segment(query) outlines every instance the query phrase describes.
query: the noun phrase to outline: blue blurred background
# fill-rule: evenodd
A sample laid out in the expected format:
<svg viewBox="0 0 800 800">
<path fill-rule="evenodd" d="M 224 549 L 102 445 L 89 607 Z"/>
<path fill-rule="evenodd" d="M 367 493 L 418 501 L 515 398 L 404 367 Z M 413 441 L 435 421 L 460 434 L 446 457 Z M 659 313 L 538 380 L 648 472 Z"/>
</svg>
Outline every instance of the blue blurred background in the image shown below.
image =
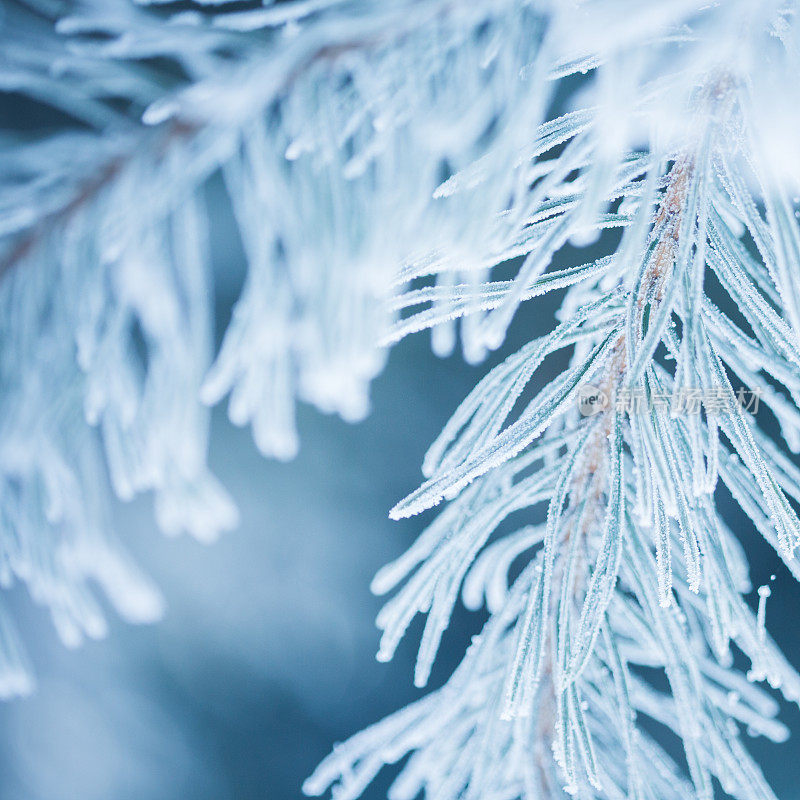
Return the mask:
<svg viewBox="0 0 800 800">
<path fill-rule="evenodd" d="M 118 530 L 143 567 L 161 584 L 169 606 L 165 621 L 151 627 L 129 627 L 113 618 L 110 637 L 69 652 L 58 640 L 47 615 L 19 591 L 10 598 L 38 675 L 38 694 L 0 706 L 0 800 L 125 800 L 299 798 L 301 783 L 332 745 L 418 696 L 410 683 L 419 619 L 391 664 L 381 665 L 374 660 L 378 637 L 373 620 L 381 602 L 367 590 L 372 574 L 411 543 L 428 518 L 389 522 L 387 509 L 419 484 L 422 454 L 456 406 L 493 363 L 470 368 L 457 356 L 441 361 L 432 357 L 427 338 L 421 335 L 399 344 L 373 388 L 373 410 L 366 422 L 352 426 L 305 408 L 300 408 L 301 455 L 291 464 L 277 464 L 260 458 L 247 431 L 231 427 L 222 408 L 214 410 L 211 465 L 234 496 L 242 513 L 241 528 L 208 548 L 186 538 L 170 540 L 157 533 L 148 499 L 117 507 Z M 767 608 L 768 627 L 793 663 L 800 664 L 797 615 L 800 610 L 800 590 L 742 517 L 730 511 L 751 555 L 754 587 L 775 578 Z M 800 712 L 786 708 L 783 718 L 798 734 L 782 746 L 751 739 L 751 746 L 780 798 L 800 798 Z M 219 328 L 224 324 L 241 282 L 241 261 L 223 215 L 215 215 L 217 260 L 229 268 L 220 278 Z M 440 685 L 459 661 L 470 635 L 478 631 L 482 617 L 460 610 L 446 634 L 431 685 Z M 495 361 L 547 327 L 552 308 L 539 304 L 526 309 L 515 322 L 510 339 Z M 381 776 L 364 797 L 384 798 L 389 776 Z"/>
</svg>

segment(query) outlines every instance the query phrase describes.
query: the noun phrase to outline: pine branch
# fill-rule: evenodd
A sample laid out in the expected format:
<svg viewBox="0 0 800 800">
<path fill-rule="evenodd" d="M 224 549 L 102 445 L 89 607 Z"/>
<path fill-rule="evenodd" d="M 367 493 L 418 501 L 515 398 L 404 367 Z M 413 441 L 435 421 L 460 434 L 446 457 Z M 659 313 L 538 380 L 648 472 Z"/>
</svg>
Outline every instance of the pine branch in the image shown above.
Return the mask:
<svg viewBox="0 0 800 800">
<path fill-rule="evenodd" d="M 576 795 L 590 797 L 713 797 L 713 778 L 731 795 L 740 798 L 773 797 L 762 775 L 740 742 L 736 721 L 780 742 L 789 734 L 774 718 L 778 705 L 735 673 L 730 647 L 736 647 L 752 661 L 748 681 L 766 680 L 792 702 L 800 701 L 800 678 L 764 633 L 764 590 L 755 615 L 742 600 L 747 590 L 746 557 L 716 510 L 713 491 L 720 477 L 795 575 L 799 520 L 785 493 L 797 500 L 797 486 L 774 477 L 776 451 L 743 410 L 724 363 L 775 409 L 787 442 L 795 442 L 793 414 L 757 371 L 783 375 L 788 392 L 796 383 L 797 334 L 766 309 L 786 298 L 736 243 L 745 229 L 762 242 L 773 239 L 742 183 L 720 182 L 731 141 L 743 142 L 736 82 L 717 78 L 695 95 L 696 121 L 692 145 L 661 160 L 655 154 L 634 195 L 638 201 L 601 290 L 595 276 L 568 289 L 560 326 L 495 369 L 463 403 L 425 458 L 426 483 L 392 510 L 396 518 L 415 514 L 446 499 L 446 507 L 405 556 L 378 574 L 372 588 L 381 594 L 408 580 L 377 617 L 384 632 L 378 659 L 389 659 L 415 613 L 428 614 L 414 678 L 423 687 L 462 584 L 465 605 L 478 609 L 484 598 L 491 617 L 446 686 L 337 747 L 303 787 L 314 795 L 333 782 L 339 799 L 356 798 L 380 767 L 413 753 L 390 791 L 397 800 L 416 796 L 501 798 Z M 744 258 L 735 278 L 721 281 L 752 327 L 756 341 L 747 338 L 749 367 L 737 366 L 743 331 L 704 295 L 706 264 L 720 274 Z M 547 354 L 563 347 L 573 347 L 572 367 L 541 390 L 512 423 L 508 416 Z M 680 776 L 682 769 L 636 722 L 643 715 L 659 721 L 682 738 L 690 786 Z M 549 501 L 545 523 L 496 537 L 503 520 Z M 657 691 L 639 668 L 664 670 L 670 692 Z M 676 404 L 688 391 L 698 397 L 695 413 Z M 528 564 L 514 581 L 507 573 L 520 557 Z M 583 419 L 573 404 L 593 399 Z M 721 230 L 728 241 L 724 257 L 719 251 Z M 762 312 L 776 342 L 756 318 Z M 671 165 L 659 182 L 660 162 Z"/>
<path fill-rule="evenodd" d="M 9 136 L 3 170 L 1 332 L 6 345 L 0 359 L 3 417 L 0 435 L 0 501 L 19 542 L 58 539 L 80 553 L 43 569 L 25 555 L 10 557 L 11 573 L 28 584 L 34 597 L 52 608 L 57 627 L 70 644 L 106 629 L 83 581 L 95 575 L 127 618 L 145 620 L 161 612 L 159 595 L 130 568 L 126 585 L 120 573 L 126 558 L 109 530 L 102 466 L 119 498 L 153 490 L 158 524 L 169 534 L 185 529 L 206 540 L 236 523 L 235 508 L 205 466 L 209 413 L 203 408 L 231 391 L 230 418 L 238 424 L 252 423 L 255 441 L 264 453 L 287 459 L 298 450 L 293 407 L 295 396 L 352 420 L 366 414 L 368 383 L 383 364 L 384 350 L 376 345 L 396 315 L 383 306 L 411 245 L 430 253 L 462 235 L 461 224 L 441 226 L 446 213 L 428 214 L 443 155 L 415 133 L 409 137 L 408 103 L 393 94 L 431 80 L 431 88 L 417 103 L 426 116 L 444 97 L 481 110 L 471 135 L 448 149 L 457 163 L 520 140 L 516 128 L 482 143 L 483 129 L 496 110 L 509 114 L 520 82 L 505 85 L 504 76 L 528 51 L 511 52 L 496 75 L 480 62 L 487 43 L 461 46 L 489 18 L 492 2 L 461 16 L 451 2 L 429 4 L 411 0 L 369 15 L 354 3 L 348 16 L 312 18 L 307 36 L 232 35 L 179 19 L 163 22 L 119 2 L 113 7 L 84 5 L 58 24 L 62 39 L 23 15 L 11 15 L 8 32 L 37 46 L 7 49 L 6 87 L 49 102 L 95 130 L 57 133 L 26 145 Z M 211 295 L 202 184 L 218 169 L 223 171 L 249 263 L 249 279 L 212 370 L 210 321 Z M 190 80 L 158 98 L 159 86 L 171 83 L 143 69 L 140 58 L 176 57 Z M 380 161 L 381 153 L 408 147 L 419 156 L 419 173 L 408 174 L 404 186 Z M 471 70 L 478 94 L 460 98 L 459 85 L 438 84 L 450 53 Z M 398 82 L 397 51 L 426 56 Z M 404 217 L 388 226 L 387 211 L 400 195 L 408 198 Z M 132 117 L 123 121 L 111 105 L 123 93 Z M 216 48 L 235 44 L 240 48 L 231 64 Z M 497 208 L 507 195 L 505 178 L 497 189 Z M 307 219 L 318 220 L 309 236 Z M 141 110 L 149 126 L 134 118 Z"/>
<path fill-rule="evenodd" d="M 107 473 L 119 498 L 153 490 L 160 527 L 210 538 L 235 523 L 235 508 L 206 468 L 208 406 L 229 394 L 231 420 L 252 426 L 256 443 L 266 455 L 290 458 L 298 448 L 292 410 L 297 397 L 352 420 L 368 411 L 368 386 L 393 343 L 430 327 L 435 352 L 449 354 L 459 339 L 470 362 L 501 346 L 519 305 L 551 291 L 564 291 L 556 326 L 492 370 L 463 402 L 424 459 L 425 483 L 391 511 L 404 518 L 442 503 L 440 513 L 409 551 L 377 575 L 372 588 L 383 594 L 405 582 L 380 613 L 380 660 L 390 659 L 415 614 L 427 614 L 414 679 L 424 687 L 460 592 L 472 609 L 486 603 L 490 618 L 447 685 L 339 746 L 306 783 L 306 791 L 356 799 L 382 766 L 411 753 L 390 797 L 501 800 L 547 796 L 712 798 L 715 779 L 732 797 L 766 800 L 773 794 L 740 740 L 740 726 L 778 741 L 786 737 L 774 697 L 753 684 L 764 679 L 791 701 L 800 701 L 800 678 L 765 632 L 765 590 L 754 614 L 747 604 L 747 557 L 714 503 L 720 480 L 798 578 L 800 469 L 744 408 L 738 386 L 756 394 L 792 452 L 800 449 L 799 233 L 788 185 L 800 172 L 785 143 L 794 141 L 793 116 L 771 100 L 797 68 L 794 4 L 674 0 L 651 7 L 625 1 L 569 4 L 400 0 L 378 8 L 363 2 L 285 3 L 258 10 L 158 15 L 120 0 L 111 8 L 87 3 L 57 25 L 63 39 L 37 25 L 38 52 L 14 55 L 4 67 L 6 86 L 57 105 L 92 128 L 85 136 L 55 135 L 34 147 L 10 147 L 4 160 L 0 310 L 0 512 L 14 537 L 2 542 L 7 576 L 25 580 L 69 643 L 103 633 L 105 623 L 84 582 L 95 577 L 126 617 L 140 622 L 160 613 L 159 594 L 132 568 L 108 529 L 101 486 Z M 218 169 L 223 175 L 248 261 L 247 283 L 212 364 L 210 310 L 212 283 L 202 185 Z M 30 689 L 29 673 L 11 633 L 0 682 L 6 693 Z M 675 761 L 638 719 L 647 716 L 680 736 L 686 758 Z M 567 350 L 571 365 L 534 394 L 528 388 L 550 355 Z M 606 256 L 556 269 L 561 256 L 598 240 Z M 59 99 L 50 57 L 56 52 L 67 92 Z M 508 535 L 496 531 L 514 513 L 529 523 Z M 737 650 L 752 663 L 746 678 L 733 665 Z M 513 278 L 492 280 L 495 266 L 513 264 Z M 649 677 L 654 668 L 667 678 L 667 692 Z M 174 74 L 151 66 L 165 58 Z"/>
</svg>

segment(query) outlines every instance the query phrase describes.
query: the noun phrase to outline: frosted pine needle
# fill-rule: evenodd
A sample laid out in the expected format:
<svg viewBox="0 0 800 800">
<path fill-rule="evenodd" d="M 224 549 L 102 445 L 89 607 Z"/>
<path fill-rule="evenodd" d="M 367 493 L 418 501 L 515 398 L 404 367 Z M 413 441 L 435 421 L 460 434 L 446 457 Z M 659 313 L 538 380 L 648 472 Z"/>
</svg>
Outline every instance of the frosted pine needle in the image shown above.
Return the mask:
<svg viewBox="0 0 800 800">
<path fill-rule="evenodd" d="M 459 595 L 473 610 L 485 602 L 490 617 L 446 685 L 335 748 L 303 788 L 355 800 L 383 767 L 407 757 L 389 797 L 498 800 L 575 797 L 712 799 L 717 789 L 742 800 L 769 800 L 773 794 L 742 742 L 742 729 L 780 741 L 788 735 L 769 687 L 798 703 L 800 678 L 765 631 L 765 589 L 751 610 L 747 555 L 715 503 L 722 485 L 798 579 L 800 472 L 790 454 L 800 451 L 800 236 L 797 218 L 798 11 L 796 2 L 670 0 L 655 5 L 627 0 L 403 0 L 209 4 L 80 0 L 69 7 L 32 0 L 10 4 L 2 19 L 1 87 L 57 112 L 61 124 L 32 136 L 10 120 L 0 138 L 0 576 L 25 582 L 70 644 L 106 630 L 87 580 L 99 583 L 125 618 L 142 622 L 161 613 L 159 592 L 131 564 L 108 526 L 108 490 L 124 500 L 151 490 L 160 527 L 209 540 L 236 523 L 236 509 L 207 467 L 208 406 L 228 397 L 229 418 L 249 427 L 263 454 L 290 459 L 300 446 L 293 417 L 296 399 L 355 421 L 369 411 L 369 384 L 398 340 L 429 328 L 438 356 L 460 347 L 470 363 L 500 347 L 520 305 L 558 291 L 561 305 L 550 334 L 527 344 L 486 375 L 455 412 L 423 460 L 424 483 L 390 512 L 404 518 L 439 505 L 438 514 L 410 550 L 375 576 L 375 592 L 395 592 L 379 615 L 381 660 L 390 658 L 416 614 L 427 615 L 413 681 L 424 687 Z M 221 176 L 247 260 L 247 280 L 216 354 L 209 320 L 214 281 L 205 186 Z M 0 613 L 0 694 L 29 691 L 32 681 L 12 624 Z M 644 718 L 675 732 L 683 744 L 683 758 L 672 758 Z M 554 378 L 548 367 L 555 353 L 567 354 L 569 366 Z M 746 677 L 735 665 L 736 654 L 750 662 Z M 512 514 L 526 521 L 507 533 Z"/>
</svg>

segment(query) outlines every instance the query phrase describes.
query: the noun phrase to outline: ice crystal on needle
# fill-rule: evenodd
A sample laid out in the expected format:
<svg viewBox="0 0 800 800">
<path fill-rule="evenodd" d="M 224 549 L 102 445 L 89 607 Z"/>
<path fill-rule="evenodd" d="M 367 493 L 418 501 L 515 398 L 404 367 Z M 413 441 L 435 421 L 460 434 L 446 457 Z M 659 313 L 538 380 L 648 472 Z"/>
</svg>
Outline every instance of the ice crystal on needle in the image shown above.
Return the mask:
<svg viewBox="0 0 800 800">
<path fill-rule="evenodd" d="M 779 741 L 787 735 L 765 681 L 790 701 L 800 702 L 800 677 L 765 632 L 767 590 L 753 613 L 746 553 L 718 510 L 714 490 L 722 484 L 798 578 L 800 473 L 789 453 L 800 451 L 800 236 L 792 194 L 800 178 L 796 125 L 800 33 L 795 2 L 670 0 L 653 6 L 629 0 L 420 0 L 189 4 L 85 0 L 69 5 L 37 1 L 10 4 L 3 19 L 2 88 L 58 110 L 70 122 L 34 138 L 10 123 L 3 132 L 0 174 L 0 507 L 3 578 L 24 580 L 69 641 L 102 633 L 103 623 L 85 580 L 96 579 L 128 618 L 149 619 L 161 608 L 157 592 L 129 563 L 105 520 L 105 474 L 118 497 L 153 490 L 160 527 L 208 538 L 235 524 L 235 508 L 205 466 L 209 405 L 227 396 L 231 420 L 248 425 L 264 454 L 287 459 L 296 452 L 295 399 L 354 420 L 368 411 L 368 388 L 390 345 L 429 328 L 435 353 L 450 353 L 458 342 L 473 363 L 501 345 L 519 304 L 557 290 L 563 299 L 551 333 L 530 342 L 490 372 L 459 407 L 424 459 L 425 483 L 391 511 L 398 518 L 443 506 L 410 550 L 378 574 L 373 590 L 395 593 L 379 615 L 381 660 L 390 658 L 415 614 L 427 615 L 414 678 L 424 687 L 459 593 L 469 608 L 488 607 L 489 620 L 446 685 L 337 747 L 306 783 L 306 792 L 355 799 L 383 766 L 407 758 L 390 798 L 512 800 L 550 797 L 713 798 L 716 783 L 732 797 L 765 800 L 773 794 L 741 741 L 741 728 Z M 209 321 L 212 282 L 203 186 L 217 172 L 223 177 L 248 263 L 247 280 L 216 356 Z M 2 683 L 6 694 L 28 688 L 19 648 L 3 619 Z M 684 757 L 670 756 L 646 718 L 680 736 Z M 544 364 L 555 353 L 567 353 L 570 366 L 548 382 Z M 529 522 L 510 534 L 503 522 L 519 511 Z"/>
</svg>

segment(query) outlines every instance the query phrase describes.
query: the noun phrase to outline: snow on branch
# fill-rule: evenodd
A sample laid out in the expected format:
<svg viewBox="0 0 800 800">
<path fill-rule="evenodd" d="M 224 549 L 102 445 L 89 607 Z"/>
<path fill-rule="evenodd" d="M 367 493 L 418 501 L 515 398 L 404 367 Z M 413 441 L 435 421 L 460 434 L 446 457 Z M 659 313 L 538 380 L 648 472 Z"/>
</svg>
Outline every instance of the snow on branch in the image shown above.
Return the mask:
<svg viewBox="0 0 800 800">
<path fill-rule="evenodd" d="M 713 798 L 715 782 L 736 798 L 767 800 L 772 793 L 741 741 L 741 728 L 780 741 L 788 735 L 762 680 L 794 702 L 800 701 L 800 678 L 765 631 L 764 592 L 758 613 L 750 609 L 746 554 L 716 507 L 715 488 L 722 483 L 798 578 L 800 472 L 788 452 L 800 451 L 800 236 L 795 195 L 800 169 L 796 139 L 797 7 L 786 2 L 481 0 L 300 0 L 259 6 L 81 1 L 62 14 L 57 3 L 14 4 L 5 18 L 1 87 L 59 112 L 60 125 L 32 136 L 10 123 L 3 132 L 0 177 L 0 511 L 3 578 L 25 580 L 34 598 L 48 605 L 66 642 L 103 634 L 103 621 L 85 579 L 97 579 L 126 618 L 148 620 L 162 608 L 157 590 L 133 568 L 108 526 L 106 482 L 123 499 L 152 490 L 160 527 L 209 539 L 237 522 L 234 505 L 207 468 L 208 407 L 227 396 L 231 421 L 250 426 L 263 454 L 290 459 L 299 446 L 293 418 L 296 399 L 354 421 L 369 411 L 369 386 L 393 343 L 431 328 L 433 351 L 479 361 L 501 345 L 520 304 L 556 290 L 563 300 L 551 333 L 526 345 L 489 373 L 455 412 L 423 461 L 424 483 L 391 511 L 404 518 L 441 504 L 441 511 L 407 553 L 377 574 L 373 589 L 396 592 L 379 614 L 381 660 L 390 658 L 416 613 L 427 615 L 414 679 L 424 687 L 460 592 L 471 609 L 486 603 L 490 618 L 445 686 L 337 747 L 306 783 L 306 792 L 356 799 L 381 768 L 409 755 L 389 797 L 500 800 L 549 797 Z M 211 321 L 214 278 L 204 186 L 214 174 L 222 175 L 247 261 L 247 280 L 216 354 Z M 3 618 L 0 692 L 9 694 L 30 688 L 22 654 Z M 567 351 L 571 364 L 531 397 L 528 388 L 552 353 Z M 675 759 L 639 720 L 645 717 L 678 734 L 685 758 Z M 776 423 L 782 442 L 764 433 L 764 416 Z M 735 652 L 750 660 L 746 676 L 734 667 Z M 506 534 L 510 516 L 525 523 Z"/>
</svg>

